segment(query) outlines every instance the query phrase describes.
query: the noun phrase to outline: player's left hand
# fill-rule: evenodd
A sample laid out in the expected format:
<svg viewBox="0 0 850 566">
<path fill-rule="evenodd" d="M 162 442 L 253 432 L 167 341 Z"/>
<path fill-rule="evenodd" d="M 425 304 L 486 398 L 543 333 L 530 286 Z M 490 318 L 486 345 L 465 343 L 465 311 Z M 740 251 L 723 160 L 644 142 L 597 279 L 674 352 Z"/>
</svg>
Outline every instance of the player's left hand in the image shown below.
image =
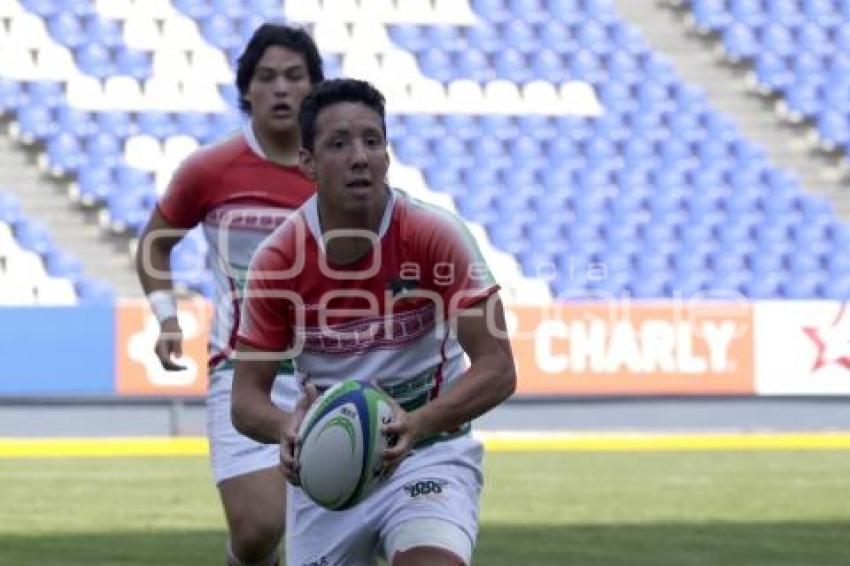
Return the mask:
<svg viewBox="0 0 850 566">
<path fill-rule="evenodd" d="M 419 422 L 416 412 L 410 413 L 406 411 L 397 403 L 393 402 L 393 420 L 382 427 L 382 432 L 387 436 L 389 443 L 383 455 L 383 469 L 380 475 L 385 478 L 392 474 L 411 451 L 419 436 Z"/>
<path fill-rule="evenodd" d="M 283 473 L 287 480 L 294 485 L 299 486 L 300 482 L 298 460 L 298 453 L 300 448 L 297 438 L 298 430 L 306 413 L 319 396 L 317 389 L 312 383 L 307 382 L 304 386 L 304 394 L 298 402 L 294 411 L 288 419 L 281 432 L 280 455 L 280 462 Z"/>
</svg>

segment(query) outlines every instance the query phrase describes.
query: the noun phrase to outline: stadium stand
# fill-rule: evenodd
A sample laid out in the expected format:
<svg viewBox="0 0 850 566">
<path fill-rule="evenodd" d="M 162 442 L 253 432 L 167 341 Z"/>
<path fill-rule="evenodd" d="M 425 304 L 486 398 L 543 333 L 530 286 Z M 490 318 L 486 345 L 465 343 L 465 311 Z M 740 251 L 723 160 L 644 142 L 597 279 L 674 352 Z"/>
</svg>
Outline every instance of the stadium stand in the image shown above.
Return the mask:
<svg viewBox="0 0 850 566">
<path fill-rule="evenodd" d="M 771 163 L 760 149 L 744 139 L 731 119 L 713 110 L 701 88 L 682 82 L 664 57 L 652 51 L 637 30 L 618 16 L 610 0 L 472 0 L 467 2 L 318 0 L 285 3 L 272 0 L 79 1 L 12 0 L 2 9 L 0 110 L 13 120 L 10 133 L 22 143 L 43 145 L 42 167 L 52 174 L 71 177 L 70 198 L 100 210 L 104 229 L 136 234 L 179 161 L 200 144 L 209 143 L 238 125 L 232 63 L 247 35 L 265 18 L 284 18 L 310 26 L 326 58 L 329 76 L 344 75 L 372 79 L 388 95 L 394 182 L 458 211 L 471 223 L 501 271 L 527 298 L 633 296 L 641 299 L 734 295 L 755 298 L 844 298 L 850 290 L 850 264 L 837 258 L 850 233 L 827 201 L 807 193 L 796 178 Z M 850 3 L 804 0 L 779 2 L 692 0 L 695 25 L 722 34 L 729 56 L 753 61 L 760 83 L 785 95 L 789 109 L 817 122 L 825 144 L 846 152 L 850 138 L 850 82 L 846 81 Z M 212 288 L 203 261 L 204 241 L 195 233 L 174 252 L 179 284 L 205 294 Z"/>
<path fill-rule="evenodd" d="M 24 215 L 14 195 L 0 188 L 0 305 L 70 305 L 82 302 L 96 302 L 111 301 L 115 298 L 112 290 L 106 283 L 86 277 L 81 261 L 63 251 L 54 241 L 50 233 L 42 224 Z"/>
</svg>

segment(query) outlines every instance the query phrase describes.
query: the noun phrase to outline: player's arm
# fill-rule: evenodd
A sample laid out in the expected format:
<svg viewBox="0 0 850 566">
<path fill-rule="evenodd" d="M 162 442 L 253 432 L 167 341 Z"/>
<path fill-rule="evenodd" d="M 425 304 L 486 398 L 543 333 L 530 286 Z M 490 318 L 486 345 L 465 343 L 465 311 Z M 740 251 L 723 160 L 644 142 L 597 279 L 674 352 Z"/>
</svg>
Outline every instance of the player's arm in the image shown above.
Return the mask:
<svg viewBox="0 0 850 566">
<path fill-rule="evenodd" d="M 284 412 L 271 401 L 271 390 L 281 361 L 271 352 L 257 349 L 240 340 L 237 344 L 237 357 L 234 370 L 234 379 L 231 402 L 231 421 L 238 432 L 259 442 L 269 444 L 280 443 L 280 461 L 282 470 L 287 479 L 295 485 L 300 484 L 296 459 L 296 442 L 297 430 L 306 412 L 319 395 L 313 384 L 306 384 L 304 394 L 299 400 L 293 413 Z M 246 354 L 263 357 L 268 359 L 246 359 Z"/>
<path fill-rule="evenodd" d="M 234 427 L 241 433 L 259 442 L 273 444 L 281 441 L 281 435 L 288 423 L 289 414 L 278 408 L 271 400 L 271 392 L 276 374 L 280 367 L 280 360 L 272 353 L 257 349 L 240 340 L 238 340 L 232 391 L 231 416 Z"/>
<path fill-rule="evenodd" d="M 493 293 L 485 299 L 459 312 L 455 321 L 458 341 L 470 359 L 471 365 L 446 393 L 427 403 L 417 410 L 402 416 L 401 422 L 389 424 L 385 430 L 390 434 L 397 434 L 400 440 L 386 452 L 385 459 L 389 465 L 402 456 L 417 442 L 442 432 L 454 430 L 498 405 L 513 394 L 516 384 L 516 372 L 510 344 L 507 336 L 503 306 L 497 292 Z M 486 316 L 487 311 L 493 316 Z"/>
<path fill-rule="evenodd" d="M 135 260 L 136 269 L 141 285 L 160 324 L 160 334 L 155 345 L 155 352 L 163 367 L 170 371 L 186 369 L 172 360 L 172 355 L 178 357 L 182 356 L 182 332 L 177 320 L 176 305 L 173 294 L 173 282 L 171 274 L 171 252 L 186 232 L 170 224 L 156 207 L 153 212 L 139 239 Z"/>
</svg>

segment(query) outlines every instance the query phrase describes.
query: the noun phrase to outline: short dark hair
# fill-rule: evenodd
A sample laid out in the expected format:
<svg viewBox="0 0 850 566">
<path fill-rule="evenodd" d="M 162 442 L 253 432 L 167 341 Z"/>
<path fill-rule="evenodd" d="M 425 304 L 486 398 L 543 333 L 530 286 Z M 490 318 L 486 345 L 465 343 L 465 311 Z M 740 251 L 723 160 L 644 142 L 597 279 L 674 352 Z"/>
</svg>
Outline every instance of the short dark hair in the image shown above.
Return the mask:
<svg viewBox="0 0 850 566">
<path fill-rule="evenodd" d="M 313 151 L 316 134 L 316 121 L 321 110 L 333 104 L 344 102 L 352 102 L 361 103 L 373 110 L 381 117 L 382 132 L 386 138 L 385 97 L 370 82 L 354 79 L 346 78 L 329 80 L 314 86 L 310 92 L 302 101 L 299 112 L 298 119 L 302 146 L 309 151 Z"/>
<path fill-rule="evenodd" d="M 323 62 L 315 43 L 308 33 L 303 29 L 275 23 L 264 23 L 257 28 L 246 45 L 244 50 L 237 60 L 236 82 L 239 98 L 238 104 L 241 111 L 250 113 L 250 104 L 245 98 L 248 89 L 258 63 L 268 47 L 273 46 L 283 47 L 303 56 L 311 84 L 316 85 L 324 80 Z"/>
</svg>

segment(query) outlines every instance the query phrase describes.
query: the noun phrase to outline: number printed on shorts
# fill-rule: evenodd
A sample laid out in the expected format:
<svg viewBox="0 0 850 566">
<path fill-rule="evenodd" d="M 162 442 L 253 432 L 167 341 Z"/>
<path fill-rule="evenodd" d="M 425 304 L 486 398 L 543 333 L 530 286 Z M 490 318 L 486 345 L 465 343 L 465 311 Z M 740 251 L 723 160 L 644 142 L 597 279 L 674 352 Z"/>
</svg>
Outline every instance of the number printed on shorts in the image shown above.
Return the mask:
<svg viewBox="0 0 850 566">
<path fill-rule="evenodd" d="M 412 499 L 421 495 L 440 494 L 443 492 L 444 487 L 448 484 L 447 480 L 439 478 L 434 478 L 430 479 L 424 479 L 409 483 L 403 486 L 403 488 Z"/>
</svg>

